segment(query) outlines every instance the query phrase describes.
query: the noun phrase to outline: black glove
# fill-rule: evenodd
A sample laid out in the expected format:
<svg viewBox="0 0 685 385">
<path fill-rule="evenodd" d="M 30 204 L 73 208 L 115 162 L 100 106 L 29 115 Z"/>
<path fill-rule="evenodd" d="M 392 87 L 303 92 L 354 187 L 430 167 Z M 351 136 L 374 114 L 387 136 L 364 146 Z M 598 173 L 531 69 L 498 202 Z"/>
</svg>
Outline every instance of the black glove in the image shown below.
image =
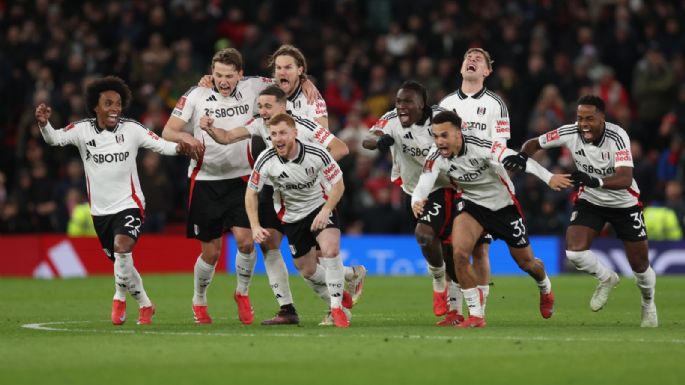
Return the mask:
<svg viewBox="0 0 685 385">
<path fill-rule="evenodd" d="M 513 171 L 525 171 L 526 167 L 526 163 L 528 158 L 527 154 L 520 152 L 516 154 L 507 156 L 503 159 L 502 164 L 506 170 Z"/>
<path fill-rule="evenodd" d="M 389 150 L 389 149 L 395 142 L 395 141 L 392 136 L 388 134 L 384 134 L 384 135 L 380 137 L 377 141 L 377 148 L 381 151 L 385 152 Z"/>
<path fill-rule="evenodd" d="M 571 174 L 571 178 L 575 187 L 578 188 L 581 186 L 586 186 L 592 188 L 596 188 L 600 187 L 600 183 L 599 179 L 580 171 L 576 171 Z"/>
</svg>

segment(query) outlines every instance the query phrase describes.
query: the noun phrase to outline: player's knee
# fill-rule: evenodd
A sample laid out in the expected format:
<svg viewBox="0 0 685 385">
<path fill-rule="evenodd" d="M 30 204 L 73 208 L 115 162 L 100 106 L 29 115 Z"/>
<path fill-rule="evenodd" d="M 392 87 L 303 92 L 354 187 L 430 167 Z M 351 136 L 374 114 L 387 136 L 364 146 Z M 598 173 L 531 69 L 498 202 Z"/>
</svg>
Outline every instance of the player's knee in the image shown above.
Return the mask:
<svg viewBox="0 0 685 385">
<path fill-rule="evenodd" d="M 117 237 L 114 242 L 114 252 L 117 253 L 128 253 L 132 251 L 133 246 L 135 243 L 135 241 L 129 238 L 130 239 L 121 239 Z"/>
<path fill-rule="evenodd" d="M 324 257 L 335 257 L 339 255 L 340 254 L 340 250 L 338 246 L 334 245 L 321 245 L 321 256 Z"/>
<path fill-rule="evenodd" d="M 415 237 L 417 241 L 418 244 L 422 247 L 427 247 L 431 245 L 433 243 L 434 239 L 434 235 L 430 232 L 426 231 L 422 229 L 417 229 L 415 232 Z"/>
<path fill-rule="evenodd" d="M 237 248 L 239 252 L 246 254 L 251 254 L 254 249 L 254 242 L 250 239 L 247 239 L 243 240 L 237 241 Z"/>
<path fill-rule="evenodd" d="M 464 250 L 455 249 L 452 255 L 453 255 L 453 261 L 455 266 L 458 267 L 464 266 L 469 264 L 469 260 L 470 254 Z"/>
</svg>

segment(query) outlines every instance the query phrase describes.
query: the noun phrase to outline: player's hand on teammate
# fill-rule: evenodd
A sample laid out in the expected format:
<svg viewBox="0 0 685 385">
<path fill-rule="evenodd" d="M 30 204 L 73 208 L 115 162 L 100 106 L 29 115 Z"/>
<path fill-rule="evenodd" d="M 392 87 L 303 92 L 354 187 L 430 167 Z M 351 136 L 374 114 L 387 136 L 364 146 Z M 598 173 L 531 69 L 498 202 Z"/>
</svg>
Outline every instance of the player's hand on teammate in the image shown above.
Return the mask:
<svg viewBox="0 0 685 385">
<path fill-rule="evenodd" d="M 525 171 L 528 158 L 528 154 L 520 152 L 519 153 L 505 157 L 502 162 L 503 167 L 507 170 L 512 171 Z"/>
<path fill-rule="evenodd" d="M 312 231 L 317 231 L 325 229 L 328 224 L 329 219 L 332 212 L 324 206 L 316 216 L 312 222 L 310 229 Z"/>
<path fill-rule="evenodd" d="M 412 204 L 412 210 L 415 217 L 418 218 L 422 216 L 423 215 L 424 207 L 427 201 L 427 200 L 424 199 L 416 202 Z"/>
<path fill-rule="evenodd" d="M 582 186 L 586 186 L 591 188 L 595 188 L 600 187 L 600 182 L 598 178 L 589 175 L 581 171 L 574 171 L 571 175 L 572 182 L 575 187 L 578 188 Z"/>
<path fill-rule="evenodd" d="M 307 100 L 308 104 L 315 104 L 318 99 L 322 98 L 322 97 L 319 91 L 315 86 L 309 79 L 305 77 L 305 78 L 300 80 L 302 91 L 305 96 Z"/>
<path fill-rule="evenodd" d="M 270 236 L 270 233 L 264 228 L 260 226 L 252 227 L 252 231 L 253 239 L 256 243 L 260 244 L 266 241 L 267 241 Z"/>
<path fill-rule="evenodd" d="M 45 104 L 41 102 L 37 107 L 35 111 L 35 117 L 39 127 L 43 127 L 47 125 L 49 119 L 51 114 L 51 108 Z"/>
<path fill-rule="evenodd" d="M 395 142 L 394 138 L 391 135 L 387 134 L 383 134 L 377 141 L 377 147 L 380 151 L 387 152 L 389 149 Z"/>
<path fill-rule="evenodd" d="M 573 186 L 573 182 L 571 178 L 570 179 L 571 174 L 554 174 L 548 183 L 548 185 L 552 190 L 556 191 L 560 191 L 563 189 L 568 188 Z"/>
<path fill-rule="evenodd" d="M 209 88 L 213 88 L 214 84 L 213 83 L 213 79 L 212 75 L 205 75 L 199 80 L 198 85 L 200 87 Z"/>
</svg>

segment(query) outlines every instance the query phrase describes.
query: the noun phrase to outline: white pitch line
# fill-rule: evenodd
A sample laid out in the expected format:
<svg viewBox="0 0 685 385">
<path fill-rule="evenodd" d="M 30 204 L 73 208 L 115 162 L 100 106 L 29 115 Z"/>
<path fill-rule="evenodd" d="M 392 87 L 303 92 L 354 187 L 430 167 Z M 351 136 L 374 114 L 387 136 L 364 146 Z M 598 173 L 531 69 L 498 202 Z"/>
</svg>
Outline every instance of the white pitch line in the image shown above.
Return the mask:
<svg viewBox="0 0 685 385">
<path fill-rule="evenodd" d="M 647 339 L 643 338 L 627 339 L 588 337 L 574 337 L 520 336 L 487 336 L 471 334 L 464 334 L 447 336 L 443 335 L 377 335 L 351 334 L 350 337 L 373 338 L 412 339 L 443 340 L 497 340 L 520 341 L 563 342 L 599 342 L 620 343 L 624 342 L 633 343 L 660 343 L 685 344 L 685 339 Z M 23 328 L 42 331 L 74 332 L 85 333 L 165 335 L 190 336 L 248 337 L 279 337 L 298 338 L 307 337 L 326 338 L 331 336 L 327 334 L 285 333 L 280 332 L 276 333 L 269 332 L 261 333 L 245 333 L 239 332 L 235 333 L 217 332 L 182 332 L 142 330 L 86 329 L 78 328 L 74 329 L 54 327 L 50 325 L 62 325 L 92 323 L 89 321 L 59 321 L 57 322 L 33 323 L 20 325 Z"/>
</svg>

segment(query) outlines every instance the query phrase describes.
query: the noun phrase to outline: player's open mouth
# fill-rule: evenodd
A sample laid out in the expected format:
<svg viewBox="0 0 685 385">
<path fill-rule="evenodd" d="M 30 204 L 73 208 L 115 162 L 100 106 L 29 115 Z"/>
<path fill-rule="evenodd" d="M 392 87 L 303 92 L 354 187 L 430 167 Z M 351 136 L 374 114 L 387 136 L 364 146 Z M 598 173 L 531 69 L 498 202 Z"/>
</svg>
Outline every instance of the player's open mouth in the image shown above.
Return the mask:
<svg viewBox="0 0 685 385">
<path fill-rule="evenodd" d="M 591 131 L 590 128 L 582 128 L 581 130 L 581 134 L 583 138 L 585 141 L 589 141 L 591 140 L 593 136 Z"/>
<path fill-rule="evenodd" d="M 467 69 L 466 67 L 467 72 L 475 72 L 476 70 L 476 66 L 472 64 L 467 65 Z"/>
<path fill-rule="evenodd" d="M 109 114 L 106 119 L 107 125 L 113 126 L 116 125 L 117 122 L 119 118 L 119 114 Z"/>
<path fill-rule="evenodd" d="M 408 113 L 404 112 L 398 112 L 398 116 L 400 121 L 402 124 L 406 124 L 409 123 L 411 118 Z"/>
<path fill-rule="evenodd" d="M 448 146 L 438 146 L 438 149 L 440 153 L 443 157 L 450 157 L 451 155 Z"/>
<path fill-rule="evenodd" d="M 289 85 L 290 83 L 290 81 L 289 80 L 285 78 L 281 78 L 279 81 L 280 84 L 283 85 Z"/>
</svg>

